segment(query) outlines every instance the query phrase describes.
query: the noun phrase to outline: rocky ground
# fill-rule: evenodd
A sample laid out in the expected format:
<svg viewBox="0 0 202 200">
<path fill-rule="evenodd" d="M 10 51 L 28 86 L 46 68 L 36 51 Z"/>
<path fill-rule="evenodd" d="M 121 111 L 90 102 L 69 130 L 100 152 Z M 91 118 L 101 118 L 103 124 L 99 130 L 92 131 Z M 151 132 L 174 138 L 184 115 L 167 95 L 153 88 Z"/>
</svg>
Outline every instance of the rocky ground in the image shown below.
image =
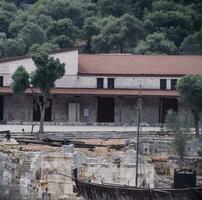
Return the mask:
<svg viewBox="0 0 202 200">
<path fill-rule="evenodd" d="M 63 147 L 52 147 L 47 145 L 27 144 L 28 145 L 18 144 L 15 139 L 8 143 L 4 141 L 0 141 L 0 192 L 1 196 L 0 199 L 20 200 L 25 199 L 39 199 L 47 186 L 51 189 L 50 193 L 54 194 L 52 199 L 78 199 L 75 194 L 72 193 L 73 187 L 72 180 L 56 175 L 57 171 L 67 174 L 71 174 L 70 170 L 74 160 L 72 155 L 76 152 L 78 153 L 77 162 L 78 165 L 85 162 L 90 163 L 89 159 L 98 161 L 112 155 L 124 155 L 130 143 L 130 148 L 135 148 L 129 139 L 123 138 L 107 139 L 87 138 L 79 139 L 73 138 L 81 142 L 99 145 L 106 145 L 106 147 L 86 148 L 74 148 L 73 150 L 67 146 Z M 154 187 L 170 187 L 173 183 L 173 177 L 174 169 L 179 166 L 178 160 L 172 149 L 171 145 L 172 137 L 166 136 L 165 135 L 161 137 L 147 136 L 141 137 L 141 150 L 140 152 L 142 156 L 146 161 L 154 166 Z M 202 185 L 202 157 L 198 156 L 194 147 L 197 142 L 193 139 L 192 143 L 188 145 L 189 147 L 189 152 L 186 157 L 183 167 L 197 170 L 197 183 Z M 120 149 L 108 148 L 107 146 L 116 145 L 114 144 L 123 146 L 125 147 Z M 88 161 L 85 161 L 86 157 L 88 157 Z"/>
</svg>

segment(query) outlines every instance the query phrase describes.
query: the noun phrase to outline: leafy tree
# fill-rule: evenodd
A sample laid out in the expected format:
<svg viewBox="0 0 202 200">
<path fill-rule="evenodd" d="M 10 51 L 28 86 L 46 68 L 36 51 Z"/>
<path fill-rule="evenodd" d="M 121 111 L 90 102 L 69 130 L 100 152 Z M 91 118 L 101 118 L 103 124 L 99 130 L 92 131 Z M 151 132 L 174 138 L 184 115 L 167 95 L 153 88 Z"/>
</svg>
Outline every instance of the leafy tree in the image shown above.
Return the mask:
<svg viewBox="0 0 202 200">
<path fill-rule="evenodd" d="M 33 91 L 34 92 L 37 88 L 41 93 L 42 94 L 34 93 L 36 99 L 40 109 L 41 118 L 40 116 L 40 124 L 39 133 L 43 133 L 44 131 L 43 127 L 45 112 L 46 109 L 49 105 L 49 100 L 51 97 L 51 89 L 55 87 L 55 81 L 58 79 L 62 78 L 65 73 L 65 64 L 60 62 L 59 59 L 54 59 L 53 57 L 49 57 L 46 51 L 39 49 L 37 52 L 32 55 L 32 58 L 36 67 L 36 70 L 32 72 L 30 76 L 29 75 L 25 68 L 21 66 L 17 68 L 12 77 L 13 80 L 11 85 L 12 89 L 15 94 L 20 94 L 24 93 L 27 88 L 30 87 Z M 42 103 L 40 100 L 39 96 L 42 96 Z"/>
<path fill-rule="evenodd" d="M 46 35 L 42 28 L 39 26 L 35 24 L 31 23 L 28 24 L 19 32 L 18 36 L 23 39 L 25 43 L 27 48 L 29 49 L 33 44 L 40 44 L 46 41 Z"/>
<path fill-rule="evenodd" d="M 103 26 L 99 35 L 93 37 L 92 42 L 92 47 L 95 52 L 119 52 L 123 53 L 124 52 L 128 52 L 128 48 L 129 49 L 135 46 L 139 38 L 142 38 L 144 34 L 143 35 L 144 31 L 139 20 L 133 16 L 128 14 L 125 14 L 119 18 L 109 17 L 101 22 Z"/>
<path fill-rule="evenodd" d="M 98 0 L 97 2 L 99 13 L 103 16 L 114 15 L 112 16 L 118 17 L 126 13 L 129 13 L 131 10 L 132 0 L 123 0 L 125 1 L 119 0 Z"/>
<path fill-rule="evenodd" d="M 23 55 L 25 52 L 26 45 L 25 44 L 22 38 L 17 38 L 15 39 L 8 39 L 5 41 L 4 48 L 4 57 L 10 57 Z"/>
<path fill-rule="evenodd" d="M 186 115 L 177 114 L 177 113 L 170 110 L 166 116 L 166 118 L 165 125 L 168 130 L 172 131 L 174 135 L 173 146 L 173 147 L 175 151 L 178 155 L 180 159 L 181 162 L 182 160 L 183 162 L 185 153 L 186 147 L 186 142 L 188 138 L 187 138 L 185 134 L 190 132 L 191 131 L 192 123 L 192 119 L 188 112 Z"/>
<path fill-rule="evenodd" d="M 1 9 L 5 10 L 9 12 L 13 12 L 13 13 L 17 12 L 17 8 L 15 4 L 9 2 L 1 1 L 0 0 L 0 5 Z"/>
<path fill-rule="evenodd" d="M 85 19 L 87 17 L 89 17 L 95 14 L 96 10 L 95 4 L 94 4 L 89 0 L 84 1 L 78 0 L 73 0 L 75 1 L 69 0 L 50 0 L 42 1 L 44 0 L 39 0 L 35 5 L 33 8 L 34 12 L 38 11 L 37 12 L 45 14 L 51 16 L 55 21 L 66 18 L 70 18 L 75 26 L 82 27 Z"/>
<path fill-rule="evenodd" d="M 53 21 L 51 17 L 42 13 L 35 13 L 33 14 L 28 16 L 27 19 L 28 23 L 31 23 L 39 25 L 42 29 L 46 29 L 51 25 L 52 21 Z"/>
<path fill-rule="evenodd" d="M 180 48 L 182 53 L 182 54 L 197 55 L 202 55 L 202 30 L 200 31 L 188 36 L 182 43 Z"/>
<path fill-rule="evenodd" d="M 28 13 L 24 11 L 21 11 L 21 10 L 17 12 L 16 15 L 15 20 L 13 21 L 9 24 L 8 35 L 13 38 L 16 37 L 17 37 L 18 34 L 26 24 L 27 23 Z"/>
<path fill-rule="evenodd" d="M 153 5 L 153 9 L 152 11 L 147 13 L 144 18 L 144 24 L 146 28 L 149 33 L 157 32 L 161 32 L 166 34 L 169 40 L 173 41 L 177 47 L 179 47 L 184 38 L 188 36 L 191 32 L 193 27 L 193 22 L 191 14 L 183 6 L 176 4 L 161 1 L 159 2 L 154 2 Z"/>
<path fill-rule="evenodd" d="M 87 17 L 84 23 L 82 34 L 83 38 L 87 41 L 86 44 L 85 51 L 89 53 L 93 52 L 92 51 L 92 44 L 91 46 L 92 41 L 92 37 L 96 35 L 100 32 L 100 28 L 101 28 L 98 23 L 98 18 L 94 17 L 89 17 L 88 19 Z"/>
<path fill-rule="evenodd" d="M 151 10 L 152 6 L 152 0 L 134 0 L 132 4 L 133 12 L 134 16 L 135 16 L 140 19 L 142 19 L 144 16 L 145 11 Z"/>
<path fill-rule="evenodd" d="M 145 41 L 140 41 L 137 46 L 134 50 L 134 53 L 137 54 L 162 54 L 173 55 L 177 54 L 177 48 L 174 44 L 173 42 L 169 41 L 165 35 L 166 34 L 160 33 L 152 33 L 154 34 L 150 34 L 146 37 Z"/>
<path fill-rule="evenodd" d="M 22 95 L 29 86 L 30 86 L 29 75 L 25 68 L 23 66 L 19 66 L 15 72 L 12 77 L 13 81 L 11 87 L 12 85 L 12 90 L 13 90 L 15 94 L 20 95 Z"/>
<path fill-rule="evenodd" d="M 48 38 L 52 40 L 52 41 L 60 46 L 60 48 L 64 48 L 71 47 L 73 43 L 76 38 L 76 36 L 78 33 L 78 29 L 72 23 L 71 19 L 66 18 L 64 19 L 58 20 L 57 22 L 55 21 L 51 24 L 47 31 L 47 34 Z"/>
<path fill-rule="evenodd" d="M 4 57 L 4 56 L 5 42 L 7 38 L 5 33 L 1 33 L 0 31 L 0 58 Z"/>
<path fill-rule="evenodd" d="M 200 75 L 188 75 L 190 76 L 186 76 L 179 80 L 177 84 L 177 90 L 179 91 L 180 95 L 180 99 L 190 110 L 193 116 L 195 129 L 197 135 L 199 135 L 199 128 L 200 114 L 202 110 L 202 76 Z"/>
<path fill-rule="evenodd" d="M 11 12 L 4 10 L 1 8 L 0 9 L 0 32 L 3 32 L 8 33 L 9 24 L 14 20 L 14 14 Z"/>
<path fill-rule="evenodd" d="M 52 51 L 58 50 L 60 49 L 58 45 L 56 44 L 46 42 L 40 45 L 38 44 L 35 44 L 30 48 L 29 53 L 31 55 L 35 53 L 37 53 L 37 51 L 41 51 L 44 50 L 49 53 L 54 52 Z"/>
</svg>

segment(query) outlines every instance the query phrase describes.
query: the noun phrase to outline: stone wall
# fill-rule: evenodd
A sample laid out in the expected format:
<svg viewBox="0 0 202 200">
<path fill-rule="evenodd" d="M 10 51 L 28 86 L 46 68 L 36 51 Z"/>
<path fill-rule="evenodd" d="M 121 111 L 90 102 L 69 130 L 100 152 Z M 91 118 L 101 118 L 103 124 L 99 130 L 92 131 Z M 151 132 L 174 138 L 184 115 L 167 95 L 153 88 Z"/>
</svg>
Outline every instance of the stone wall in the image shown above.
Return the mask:
<svg viewBox="0 0 202 200">
<path fill-rule="evenodd" d="M 59 96 L 53 96 L 52 101 L 52 122 L 69 122 L 68 115 L 68 104 L 73 102 L 78 104 L 78 118 L 76 122 L 93 123 L 97 122 L 97 97 L 89 96 L 68 96 L 63 95 Z M 18 121 L 22 122 L 31 121 L 32 123 L 33 117 L 33 97 L 29 96 L 17 97 L 13 95 L 4 96 L 4 121 Z M 115 97 L 115 102 L 114 113 L 115 123 L 129 123 L 137 124 L 137 112 L 136 108 L 137 98 L 135 97 Z M 148 124 L 157 124 L 159 121 L 159 98 L 155 97 L 144 97 L 143 101 L 142 122 Z"/>
<path fill-rule="evenodd" d="M 13 95 L 7 95 L 9 96 L 4 96 L 4 120 L 7 121 L 32 121 L 33 109 L 33 97 L 29 96 L 23 96 L 17 97 Z"/>
</svg>

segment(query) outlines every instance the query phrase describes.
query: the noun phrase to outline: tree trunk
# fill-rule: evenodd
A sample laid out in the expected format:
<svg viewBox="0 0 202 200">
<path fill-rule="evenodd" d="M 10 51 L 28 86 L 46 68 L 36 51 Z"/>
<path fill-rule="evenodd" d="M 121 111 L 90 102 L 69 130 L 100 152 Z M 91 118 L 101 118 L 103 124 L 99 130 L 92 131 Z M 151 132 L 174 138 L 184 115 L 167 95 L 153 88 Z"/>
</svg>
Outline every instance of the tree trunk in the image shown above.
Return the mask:
<svg viewBox="0 0 202 200">
<path fill-rule="evenodd" d="M 199 136 L 199 121 L 196 117 L 196 120 L 194 117 L 194 123 L 196 135 Z"/>
<path fill-rule="evenodd" d="M 44 124 L 45 110 L 46 108 L 45 103 L 42 107 L 42 109 L 40 111 L 41 116 L 40 117 L 40 122 L 39 133 L 42 134 L 44 133 Z"/>
<path fill-rule="evenodd" d="M 87 47 L 87 52 L 90 53 L 92 53 L 91 48 L 91 39 L 89 38 L 87 42 L 87 46 L 86 49 Z"/>
</svg>

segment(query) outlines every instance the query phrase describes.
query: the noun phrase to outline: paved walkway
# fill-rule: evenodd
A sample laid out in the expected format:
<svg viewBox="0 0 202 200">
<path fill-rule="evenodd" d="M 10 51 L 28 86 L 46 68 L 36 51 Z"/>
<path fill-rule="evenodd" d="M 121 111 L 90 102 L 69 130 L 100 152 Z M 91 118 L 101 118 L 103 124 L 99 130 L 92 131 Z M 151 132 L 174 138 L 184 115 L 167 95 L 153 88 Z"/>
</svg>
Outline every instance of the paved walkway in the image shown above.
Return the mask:
<svg viewBox="0 0 202 200">
<path fill-rule="evenodd" d="M 102 125 L 45 125 L 44 127 L 44 131 L 47 132 L 77 132 L 75 131 L 84 132 L 92 132 L 90 131 L 97 132 L 101 131 L 108 132 L 128 132 L 137 131 L 137 127 L 135 126 L 128 126 Z M 9 130 L 12 132 L 23 132 L 23 128 L 24 130 L 24 132 L 31 132 L 32 128 L 32 125 L 12 125 L 8 124 L 10 125 L 0 125 L 0 131 Z M 142 131 L 159 131 L 160 129 L 160 127 L 155 127 L 149 126 L 147 127 L 142 127 Z M 34 132 L 37 132 L 39 130 L 39 126 L 37 125 L 35 125 L 33 129 Z"/>
</svg>

